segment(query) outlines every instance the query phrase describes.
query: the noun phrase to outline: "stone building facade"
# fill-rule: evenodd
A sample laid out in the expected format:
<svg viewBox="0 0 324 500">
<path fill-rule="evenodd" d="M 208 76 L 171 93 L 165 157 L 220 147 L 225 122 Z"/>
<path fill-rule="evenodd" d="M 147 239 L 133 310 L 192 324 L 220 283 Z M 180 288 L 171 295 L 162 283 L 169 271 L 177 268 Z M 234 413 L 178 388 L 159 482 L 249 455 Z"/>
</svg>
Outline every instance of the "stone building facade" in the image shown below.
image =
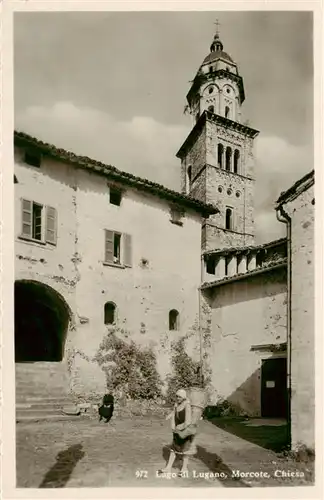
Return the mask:
<svg viewBox="0 0 324 500">
<path fill-rule="evenodd" d="M 247 415 L 270 417 L 291 417 L 293 446 L 300 440 L 311 446 L 314 438 L 307 419 L 313 419 L 314 383 L 313 295 L 309 293 L 313 279 L 313 179 L 306 177 L 277 201 L 277 212 L 285 215 L 289 230 L 286 238 L 257 246 L 254 242 L 254 205 L 255 165 L 253 147 L 258 131 L 241 122 L 241 107 L 245 99 L 243 80 L 233 59 L 225 51 L 217 33 L 208 53 L 199 69 L 186 98 L 194 126 L 176 155 L 181 159 L 181 193 L 87 158 L 81 157 L 37 140 L 23 133 L 15 133 L 15 232 L 16 236 L 15 341 L 17 366 L 28 361 L 44 363 L 39 374 L 49 384 L 62 385 L 62 378 L 55 376 L 56 364 L 50 373 L 44 362 L 53 361 L 65 370 L 70 390 L 75 394 L 102 393 L 105 389 L 105 375 L 94 359 L 103 338 L 116 326 L 139 345 L 152 347 L 157 357 L 158 370 L 164 382 L 171 371 L 171 341 L 185 337 L 187 354 L 201 365 L 203 374 L 210 377 L 210 404 L 225 400 Z M 309 362 L 302 366 L 305 351 Z M 32 344 L 26 332 L 34 335 Z"/>
<path fill-rule="evenodd" d="M 81 158 L 34 139 L 24 134 L 15 133 L 15 151 L 16 315 L 16 361 L 58 361 L 66 363 L 73 352 L 70 383 L 74 393 L 101 392 L 105 389 L 104 372 L 91 361 L 112 324 L 117 324 L 139 344 L 151 346 L 157 354 L 159 372 L 163 378 L 170 372 L 170 345 L 197 325 L 199 313 L 199 288 L 201 281 L 201 230 L 202 218 L 208 216 L 215 208 L 165 188 L 87 159 Z M 192 355 L 199 358 L 199 342 L 195 335 L 188 348 Z M 40 325 L 35 324 L 31 317 L 37 308 Z M 176 316 L 176 324 L 172 324 L 171 312 Z"/>
<path fill-rule="evenodd" d="M 237 65 L 227 53 L 223 51 L 223 45 L 217 34 L 210 48 L 210 54 L 205 58 L 194 79 L 187 95 L 188 109 L 193 118 L 193 128 L 177 154 L 181 161 L 182 190 L 203 201 L 208 202 L 218 201 L 219 212 L 204 222 L 202 244 L 204 249 L 220 248 L 253 244 L 255 231 L 254 224 L 254 206 L 255 164 L 253 152 L 253 142 L 259 131 L 241 123 L 241 107 L 245 99 L 243 79 L 239 74 Z"/>
<path fill-rule="evenodd" d="M 315 450 L 315 313 L 314 309 L 315 303 L 315 262 L 314 233 L 315 225 L 314 170 L 297 182 L 279 197 L 276 206 L 279 220 L 287 224 L 288 252 L 288 319 L 287 330 L 289 358 L 288 371 L 288 385 L 290 392 L 291 443 L 294 450 L 303 445 Z"/>
</svg>

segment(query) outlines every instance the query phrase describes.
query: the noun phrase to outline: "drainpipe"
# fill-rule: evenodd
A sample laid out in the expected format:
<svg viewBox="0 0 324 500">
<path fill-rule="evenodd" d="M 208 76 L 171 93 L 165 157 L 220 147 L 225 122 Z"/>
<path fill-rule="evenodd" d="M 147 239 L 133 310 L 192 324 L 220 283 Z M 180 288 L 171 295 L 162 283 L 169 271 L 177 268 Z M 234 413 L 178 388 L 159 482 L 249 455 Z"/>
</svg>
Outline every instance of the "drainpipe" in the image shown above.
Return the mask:
<svg viewBox="0 0 324 500">
<path fill-rule="evenodd" d="M 285 212 L 281 204 L 276 210 L 276 214 L 278 221 L 286 224 L 287 228 L 287 393 L 288 399 L 287 403 L 287 407 L 288 439 L 288 443 L 291 448 L 291 284 L 292 280 L 291 259 L 291 219 L 289 215 Z"/>
<path fill-rule="evenodd" d="M 201 286 L 203 282 L 204 276 L 204 255 L 201 255 L 201 273 L 200 286 L 198 290 L 199 294 L 198 300 L 199 298 L 198 308 L 199 306 L 198 317 L 199 340 L 200 346 L 200 382 L 202 389 L 203 387 L 203 344 L 202 337 L 201 316 L 202 318 L 201 309 L 202 300 L 201 297 L 202 291 Z"/>
</svg>

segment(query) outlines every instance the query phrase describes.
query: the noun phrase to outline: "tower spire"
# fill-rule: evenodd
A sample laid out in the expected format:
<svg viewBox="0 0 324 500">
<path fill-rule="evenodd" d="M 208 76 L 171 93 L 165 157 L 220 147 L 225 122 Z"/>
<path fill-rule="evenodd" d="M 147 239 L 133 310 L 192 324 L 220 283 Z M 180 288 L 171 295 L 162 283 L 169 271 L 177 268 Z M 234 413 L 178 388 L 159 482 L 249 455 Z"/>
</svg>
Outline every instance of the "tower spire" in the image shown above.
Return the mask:
<svg viewBox="0 0 324 500">
<path fill-rule="evenodd" d="M 220 24 L 218 19 L 217 18 L 215 23 L 214 23 L 216 26 L 216 30 L 213 41 L 210 47 L 210 51 L 213 52 L 218 51 L 222 51 L 223 49 L 223 45 L 220 39 L 219 34 L 219 28 Z"/>
<path fill-rule="evenodd" d="M 219 28 L 220 24 L 218 18 L 217 18 L 215 23 L 214 23 L 216 26 L 216 31 L 215 35 L 217 35 L 219 39 Z"/>
</svg>

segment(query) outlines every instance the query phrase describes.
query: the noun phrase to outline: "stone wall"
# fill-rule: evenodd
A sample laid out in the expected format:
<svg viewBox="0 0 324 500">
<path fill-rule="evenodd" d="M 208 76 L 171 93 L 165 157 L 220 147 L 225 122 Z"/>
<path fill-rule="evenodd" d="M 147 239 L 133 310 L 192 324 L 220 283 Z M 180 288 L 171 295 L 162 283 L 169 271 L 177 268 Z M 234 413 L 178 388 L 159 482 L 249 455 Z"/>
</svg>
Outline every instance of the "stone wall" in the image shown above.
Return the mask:
<svg viewBox="0 0 324 500">
<path fill-rule="evenodd" d="M 286 343 L 287 299 L 286 269 L 266 272 L 243 280 L 233 282 L 204 291 L 204 318 L 203 323 L 209 332 L 205 336 L 205 349 L 212 375 L 211 379 L 214 390 L 214 401 L 224 398 L 238 406 L 249 415 L 259 416 L 261 412 L 261 367 L 262 360 L 275 356 L 272 352 L 253 350 L 253 346 Z"/>
<path fill-rule="evenodd" d="M 315 448 L 315 435 L 314 431 L 315 421 L 315 358 L 314 303 L 315 299 L 314 276 L 314 207 L 313 203 L 314 197 L 314 186 L 300 194 L 296 199 L 284 206 L 285 210 L 291 218 L 291 271 L 292 275 L 291 290 L 291 426 L 292 448 L 296 449 L 301 445 L 305 445 L 310 448 Z"/>
<path fill-rule="evenodd" d="M 191 146 L 189 147 L 185 157 L 182 159 L 181 170 L 181 188 L 182 192 L 189 192 L 189 188 L 187 180 L 187 171 L 189 166 L 191 166 L 192 178 L 193 182 L 191 188 L 195 187 L 194 186 L 196 176 L 200 173 L 206 162 L 206 131 L 204 127 L 203 129 L 199 131 L 198 136 Z M 197 198 L 204 202 L 204 198 L 199 198 Z M 205 193 L 202 194 L 205 196 Z"/>
<path fill-rule="evenodd" d="M 29 166 L 22 161 L 21 152 L 17 149 L 15 171 L 19 183 L 15 185 L 15 224 L 16 280 L 29 279 L 48 284 L 62 295 L 73 312 L 76 327 L 68 335 L 65 357 L 72 374 L 72 389 L 79 394 L 95 391 L 102 392 L 105 385 L 104 372 L 92 361 L 102 340 L 111 328 L 104 324 L 104 304 L 109 301 L 114 302 L 117 308 L 117 324 L 127 332 L 130 338 L 143 345 L 150 346 L 159 354 L 158 369 L 163 378 L 171 371 L 170 359 L 171 341 L 179 339 L 188 332 L 197 321 L 199 304 L 198 289 L 201 278 L 200 252 L 201 248 L 201 217 L 193 211 L 186 211 L 182 226 L 170 223 L 170 207 L 167 201 L 132 189 L 125 190 L 120 207 L 109 203 L 109 185 L 104 177 L 52 160 L 44 158 L 40 168 Z M 21 197 L 58 209 L 58 237 L 56 246 L 21 240 Z M 126 233 L 132 236 L 132 267 L 117 267 L 105 265 L 105 229 Z M 180 316 L 180 331 L 169 331 L 168 317 L 170 309 L 178 309 Z M 194 355 L 198 348 L 199 338 L 189 341 L 188 347 Z"/>
</svg>

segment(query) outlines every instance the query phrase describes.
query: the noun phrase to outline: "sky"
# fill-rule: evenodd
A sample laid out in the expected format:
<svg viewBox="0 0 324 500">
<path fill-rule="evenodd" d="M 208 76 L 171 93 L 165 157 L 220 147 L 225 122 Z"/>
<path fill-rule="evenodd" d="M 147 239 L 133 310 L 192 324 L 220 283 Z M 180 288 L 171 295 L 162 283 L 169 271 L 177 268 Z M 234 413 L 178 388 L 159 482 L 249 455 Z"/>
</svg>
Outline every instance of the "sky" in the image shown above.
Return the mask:
<svg viewBox="0 0 324 500">
<path fill-rule="evenodd" d="M 220 37 L 226 50 L 236 62 L 244 82 L 246 99 L 243 105 L 243 121 L 260 131 L 255 147 L 256 166 L 255 219 L 257 244 L 285 236 L 285 226 L 276 220 L 274 204 L 280 193 L 313 168 L 313 51 L 312 14 L 308 12 L 202 12 L 16 12 L 14 19 L 14 44 L 15 128 L 57 146 L 113 165 L 121 169 L 160 183 L 175 190 L 180 190 L 180 160 L 174 156 L 191 130 L 191 117 L 183 113 L 190 84 L 209 49 L 215 30 L 215 20 L 219 20 Z"/>
</svg>

